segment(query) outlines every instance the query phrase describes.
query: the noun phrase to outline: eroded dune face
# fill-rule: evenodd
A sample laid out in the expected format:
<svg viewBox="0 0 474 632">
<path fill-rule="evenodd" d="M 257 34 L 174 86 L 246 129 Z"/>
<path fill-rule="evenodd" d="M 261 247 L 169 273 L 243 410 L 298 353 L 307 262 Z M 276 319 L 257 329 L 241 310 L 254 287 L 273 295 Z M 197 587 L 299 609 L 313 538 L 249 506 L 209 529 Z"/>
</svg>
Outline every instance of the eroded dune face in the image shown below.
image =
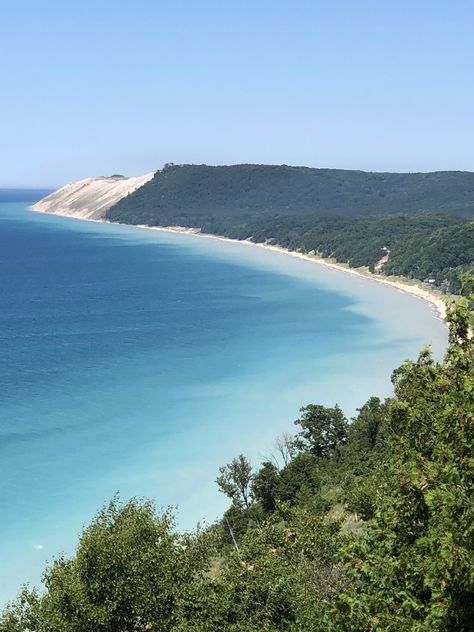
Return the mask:
<svg viewBox="0 0 474 632">
<path fill-rule="evenodd" d="M 103 219 L 107 210 L 121 199 L 142 186 L 154 176 L 153 172 L 142 176 L 128 178 L 121 176 L 90 178 L 66 185 L 41 200 L 31 207 L 35 211 L 63 215 L 68 215 L 86 219 Z"/>
</svg>

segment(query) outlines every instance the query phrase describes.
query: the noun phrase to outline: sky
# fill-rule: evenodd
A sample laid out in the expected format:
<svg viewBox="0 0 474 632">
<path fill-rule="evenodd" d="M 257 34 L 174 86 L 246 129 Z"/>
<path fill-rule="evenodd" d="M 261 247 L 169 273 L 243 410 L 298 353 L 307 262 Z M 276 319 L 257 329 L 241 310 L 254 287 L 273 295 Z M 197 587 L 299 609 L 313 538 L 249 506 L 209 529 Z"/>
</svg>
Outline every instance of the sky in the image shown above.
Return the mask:
<svg viewBox="0 0 474 632">
<path fill-rule="evenodd" d="M 159 169 L 165 162 L 223 164 L 248 162 L 387 171 L 425 171 L 455 169 L 474 170 L 474 4 L 473 0 L 431 1 L 381 0 L 267 0 L 82 0 L 78 2 L 47 0 L 3 0 L 0 24 L 0 187 L 57 186 L 86 177 L 116 173 L 136 175 Z"/>
</svg>

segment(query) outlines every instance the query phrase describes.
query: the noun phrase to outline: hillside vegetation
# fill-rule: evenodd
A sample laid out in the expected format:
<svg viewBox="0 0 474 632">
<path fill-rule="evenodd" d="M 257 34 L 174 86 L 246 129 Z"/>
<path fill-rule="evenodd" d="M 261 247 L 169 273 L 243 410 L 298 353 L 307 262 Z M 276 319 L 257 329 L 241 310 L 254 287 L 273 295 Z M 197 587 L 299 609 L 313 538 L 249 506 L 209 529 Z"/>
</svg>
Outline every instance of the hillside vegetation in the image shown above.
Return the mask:
<svg viewBox="0 0 474 632">
<path fill-rule="evenodd" d="M 0 618 L 0 632 L 132 632 L 137 631 L 192 632 L 470 632 L 474 618 L 474 341 L 468 334 L 468 306 L 461 303 L 449 312 L 450 342 L 444 362 L 436 363 L 425 348 L 416 362 L 407 362 L 393 373 L 394 397 L 386 402 L 371 397 L 350 425 L 340 408 L 310 404 L 301 409 L 296 433 L 278 438 L 273 456 L 256 470 L 242 454 L 220 469 L 216 484 L 229 499 L 230 507 L 220 522 L 190 534 L 176 532 L 171 512 L 157 513 L 151 501 L 111 501 L 82 533 L 75 556 L 57 558 L 44 572 L 44 592 L 23 588 L 17 601 L 7 607 Z"/>
<path fill-rule="evenodd" d="M 110 208 L 106 216 L 109 221 L 156 226 L 185 226 L 232 238 L 274 243 L 296 250 L 316 253 L 356 267 L 367 266 L 372 270 L 389 249 L 389 258 L 382 271 L 386 274 L 401 275 L 422 280 L 432 277 L 439 288 L 451 292 L 459 291 L 458 277 L 474 260 L 474 172 L 446 172 L 406 174 L 380 173 L 281 166 L 243 165 L 216 167 L 201 165 L 168 165 L 142 187 Z"/>
<path fill-rule="evenodd" d="M 128 209 L 141 218 L 142 223 L 160 223 L 186 220 L 186 224 L 199 225 L 202 221 L 226 217 L 230 221 L 276 215 L 322 217 L 330 215 L 357 217 L 373 214 L 428 212 L 461 214 L 474 216 L 474 172 L 444 172 L 407 174 L 389 173 L 373 173 L 346 170 L 245 164 L 232 166 L 170 165 L 157 172 L 152 180 L 127 199 L 122 200 L 108 215 L 111 219 L 117 214 L 125 214 Z"/>
</svg>

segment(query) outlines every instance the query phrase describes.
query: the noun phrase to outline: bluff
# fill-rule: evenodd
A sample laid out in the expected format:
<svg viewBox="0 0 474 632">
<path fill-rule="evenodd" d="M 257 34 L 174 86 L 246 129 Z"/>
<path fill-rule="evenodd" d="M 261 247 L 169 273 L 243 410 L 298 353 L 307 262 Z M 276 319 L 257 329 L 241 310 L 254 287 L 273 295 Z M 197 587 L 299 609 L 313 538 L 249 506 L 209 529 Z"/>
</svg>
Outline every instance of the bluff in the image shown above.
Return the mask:
<svg viewBox="0 0 474 632">
<path fill-rule="evenodd" d="M 167 165 L 135 193 L 123 199 L 108 211 L 107 216 L 112 221 L 158 225 L 183 225 L 197 227 L 214 222 L 221 225 L 256 219 L 280 217 L 285 218 L 358 217 L 403 213 L 411 214 L 420 212 L 445 213 L 474 217 L 474 173 L 455 171 L 427 173 L 371 173 L 359 171 L 284 166 L 243 164 L 230 166 L 184 165 Z"/>
<path fill-rule="evenodd" d="M 34 211 L 63 215 L 71 215 L 86 219 L 102 219 L 108 209 L 125 196 L 135 191 L 141 187 L 153 177 L 153 172 L 143 176 L 133 177 L 127 177 L 116 175 L 106 177 L 88 178 L 74 183 L 68 184 L 48 195 L 32 206 Z"/>
</svg>

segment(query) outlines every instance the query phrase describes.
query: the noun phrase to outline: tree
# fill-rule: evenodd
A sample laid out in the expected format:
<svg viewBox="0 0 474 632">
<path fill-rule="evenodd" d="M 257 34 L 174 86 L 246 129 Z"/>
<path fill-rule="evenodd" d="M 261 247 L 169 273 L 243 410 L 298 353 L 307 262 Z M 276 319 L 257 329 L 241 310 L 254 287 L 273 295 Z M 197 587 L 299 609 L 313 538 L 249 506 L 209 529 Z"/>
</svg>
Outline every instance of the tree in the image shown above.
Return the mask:
<svg viewBox="0 0 474 632">
<path fill-rule="evenodd" d="M 242 454 L 228 464 L 219 468 L 220 474 L 217 478 L 216 481 L 221 492 L 228 496 L 235 505 L 248 509 L 251 501 L 251 485 L 253 478 L 251 462 Z"/>
<path fill-rule="evenodd" d="M 274 452 L 271 453 L 271 459 L 277 469 L 280 469 L 288 464 L 294 456 L 297 449 L 295 443 L 295 437 L 289 433 L 283 433 L 277 437 L 274 442 Z"/>
<path fill-rule="evenodd" d="M 321 476 L 319 464 L 319 460 L 314 454 L 307 452 L 300 452 L 282 471 L 276 489 L 276 494 L 278 499 L 291 505 L 295 505 L 304 501 L 312 500 L 313 504 L 315 500 L 319 501 L 318 493 L 321 486 Z"/>
<path fill-rule="evenodd" d="M 230 632 L 257 632 L 300 631 L 325 632 L 329 629 L 322 619 L 324 600 L 332 601 L 339 588 L 341 577 L 341 568 L 337 552 L 345 538 L 340 532 L 340 522 L 327 520 L 303 508 L 290 508 L 282 506 L 257 530 L 250 530 L 244 538 L 239 552 L 231 555 L 217 582 L 226 596 L 222 613 L 223 624 L 221 629 Z"/>
<path fill-rule="evenodd" d="M 342 485 L 344 493 L 343 497 L 349 510 L 364 520 L 372 518 L 376 509 L 376 492 L 381 478 L 376 468 L 385 455 L 385 439 L 389 401 L 382 402 L 376 397 L 372 397 L 358 410 L 358 414 L 349 426 L 347 442 L 343 449 L 341 460 L 337 465 L 338 470 L 341 474 Z"/>
<path fill-rule="evenodd" d="M 428 349 L 424 349 L 416 362 L 407 362 L 393 374 L 396 399 L 390 406 L 387 427 L 387 455 L 379 467 L 375 516 L 369 523 L 366 537 L 354 543 L 347 551 L 347 572 L 352 582 L 350 590 L 341 594 L 339 601 L 339 619 L 342 629 L 351 631 L 406 630 L 445 632 L 467 632 L 472 630 L 474 612 L 474 345 L 468 329 L 469 313 L 467 305 L 449 309 L 450 344 L 443 364 L 435 363 Z"/>
<path fill-rule="evenodd" d="M 255 476 L 252 485 L 252 493 L 255 499 L 261 504 L 262 508 L 265 513 L 272 513 L 276 507 L 277 490 L 280 478 L 276 466 L 271 462 L 264 462 L 262 466 Z"/>
<path fill-rule="evenodd" d="M 348 422 L 338 404 L 333 408 L 329 408 L 319 405 L 311 404 L 300 409 L 301 416 L 294 424 L 301 426 L 302 430 L 297 434 L 296 445 L 301 449 L 306 450 L 319 457 L 327 457 L 335 455 L 339 449 L 346 443 L 348 430 Z"/>
<path fill-rule="evenodd" d="M 206 586 L 213 548 L 207 534 L 196 536 L 178 534 L 172 530 L 173 519 L 169 511 L 157 516 L 152 503 L 133 500 L 122 504 L 115 499 L 99 513 L 92 524 L 81 535 L 77 552 L 73 558 L 58 557 L 44 574 L 45 593 L 40 595 L 35 591 L 24 590 L 18 601 L 10 606 L 0 620 L 0 631 L 5 632 L 84 632 L 88 630 L 96 632 L 114 632 L 148 630 L 176 631 L 178 624 L 193 618 L 198 625 L 201 615 L 212 623 L 213 614 L 206 608 L 206 598 L 212 596 Z"/>
</svg>

